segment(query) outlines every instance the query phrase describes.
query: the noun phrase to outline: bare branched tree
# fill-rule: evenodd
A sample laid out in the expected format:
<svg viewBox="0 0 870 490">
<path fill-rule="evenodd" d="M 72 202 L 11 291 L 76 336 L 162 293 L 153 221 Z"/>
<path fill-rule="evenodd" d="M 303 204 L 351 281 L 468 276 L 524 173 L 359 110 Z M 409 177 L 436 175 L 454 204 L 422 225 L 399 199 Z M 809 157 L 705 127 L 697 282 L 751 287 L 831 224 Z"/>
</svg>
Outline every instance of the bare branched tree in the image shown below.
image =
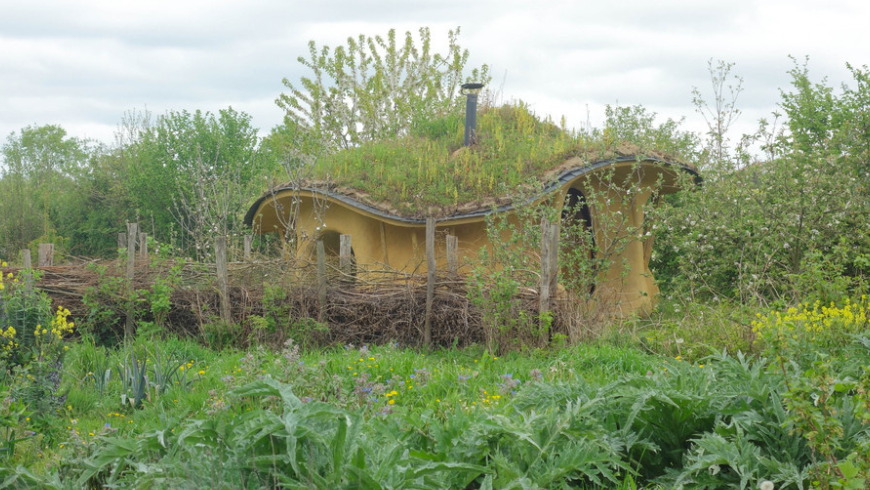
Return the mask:
<svg viewBox="0 0 870 490">
<path fill-rule="evenodd" d="M 176 183 L 177 191 L 173 198 L 173 213 L 178 224 L 191 240 L 198 259 L 203 260 L 210 258 L 213 252 L 214 236 L 227 236 L 241 228 L 240 204 L 247 199 L 247 187 L 243 185 L 239 166 L 225 166 L 221 168 L 213 162 L 204 162 L 201 151 L 196 151 L 197 157 L 186 167 L 184 172 Z"/>
<path fill-rule="evenodd" d="M 741 112 L 737 107 L 737 101 L 743 89 L 743 78 L 737 75 L 732 75 L 731 72 L 735 64 L 719 60 L 715 64 L 711 58 L 708 62 L 713 97 L 712 102 L 706 101 L 698 87 L 693 87 L 692 94 L 692 102 L 697 112 L 702 115 L 708 128 L 708 139 L 707 143 L 714 165 L 722 170 L 730 170 L 739 165 L 739 161 L 735 159 L 730 150 L 730 141 L 728 133 L 733 124 L 739 119 Z"/>
</svg>

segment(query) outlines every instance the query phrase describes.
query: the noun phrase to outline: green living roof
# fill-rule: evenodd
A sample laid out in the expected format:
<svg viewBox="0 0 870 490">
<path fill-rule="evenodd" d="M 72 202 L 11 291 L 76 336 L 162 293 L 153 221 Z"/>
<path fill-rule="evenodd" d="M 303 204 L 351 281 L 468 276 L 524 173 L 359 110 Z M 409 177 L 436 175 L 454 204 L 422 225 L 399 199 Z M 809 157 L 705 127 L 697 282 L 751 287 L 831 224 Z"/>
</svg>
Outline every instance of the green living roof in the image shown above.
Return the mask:
<svg viewBox="0 0 870 490">
<path fill-rule="evenodd" d="M 519 186 L 542 186 L 575 169 L 628 157 L 676 163 L 694 173 L 694 169 L 661 151 L 622 141 L 610 141 L 605 134 L 575 134 L 536 116 L 522 103 L 497 107 L 483 107 L 477 115 L 477 143 L 469 147 L 463 147 L 464 114 L 456 114 L 417 125 L 408 136 L 369 143 L 321 158 L 315 163 L 310 180 L 282 185 L 277 189 L 300 187 L 325 190 L 328 194 L 343 196 L 394 217 L 417 218 L 426 215 L 452 216 L 510 203 L 509 197 Z"/>
</svg>

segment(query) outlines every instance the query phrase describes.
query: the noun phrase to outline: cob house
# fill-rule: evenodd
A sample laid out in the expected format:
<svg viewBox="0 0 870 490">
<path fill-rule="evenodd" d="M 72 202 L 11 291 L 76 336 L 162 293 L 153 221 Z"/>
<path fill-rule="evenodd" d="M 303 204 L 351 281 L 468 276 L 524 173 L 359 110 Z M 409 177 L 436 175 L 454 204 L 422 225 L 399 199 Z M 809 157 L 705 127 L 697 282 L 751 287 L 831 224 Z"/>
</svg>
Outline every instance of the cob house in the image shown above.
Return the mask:
<svg viewBox="0 0 870 490">
<path fill-rule="evenodd" d="M 404 137 L 362 145 L 323 158 L 310 169 L 313 177 L 275 186 L 255 201 L 244 218 L 256 233 L 280 232 L 295 244 L 296 258 L 315 260 L 314 239 L 322 239 L 327 257 L 338 257 L 340 235 L 350 235 L 354 272 L 357 276 L 386 268 L 407 272 L 426 273 L 426 218 L 435 218 L 436 234 L 458 237 L 459 273 L 469 272 L 478 261 L 481 249 L 499 247 L 511 241 L 504 234 L 520 228 L 520 211 L 534 205 L 553 206 L 551 216 L 562 217 L 562 252 L 577 252 L 572 256 L 598 264 L 592 282 L 583 286 L 583 293 L 612 304 L 619 313 L 646 313 L 652 309 L 658 289 L 648 267 L 653 237 L 645 227 L 644 208 L 661 195 L 678 191 L 681 172 L 697 178 L 695 168 L 662 155 L 625 142 L 585 140 L 533 115 L 523 104 L 475 110 L 476 101 L 470 98 L 464 122 L 461 114 L 419 125 Z M 505 218 L 513 227 L 502 227 L 498 234 L 506 240 L 492 239 L 492 218 Z M 444 240 L 436 241 L 437 268 L 446 267 Z M 560 261 L 561 277 L 571 277 L 572 261 Z M 566 229 L 582 230 L 586 237 L 565 239 Z M 535 249 L 528 254 L 530 270 L 538 266 Z M 559 283 L 560 294 L 566 294 L 565 284 Z"/>
</svg>

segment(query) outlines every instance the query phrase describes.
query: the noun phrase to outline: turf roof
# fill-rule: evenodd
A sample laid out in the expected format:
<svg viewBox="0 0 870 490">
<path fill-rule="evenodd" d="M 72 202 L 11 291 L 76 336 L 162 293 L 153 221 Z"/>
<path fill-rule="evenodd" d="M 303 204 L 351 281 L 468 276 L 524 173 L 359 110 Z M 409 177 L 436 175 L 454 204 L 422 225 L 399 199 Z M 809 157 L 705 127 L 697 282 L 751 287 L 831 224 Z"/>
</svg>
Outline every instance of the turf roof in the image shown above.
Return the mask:
<svg viewBox="0 0 870 490">
<path fill-rule="evenodd" d="M 297 187 L 324 189 L 333 195 L 341 195 L 395 217 L 418 218 L 426 215 L 453 216 L 511 203 L 510 197 L 520 185 L 541 186 L 575 170 L 606 161 L 634 157 L 674 163 L 693 172 L 693 168 L 656 149 L 646 149 L 627 142 L 609 141 L 603 136 L 576 135 L 534 115 L 526 106 L 519 104 L 481 109 L 478 115 L 477 143 L 470 147 L 463 147 L 464 114 L 456 114 L 419 124 L 405 137 L 369 143 L 324 157 L 316 162 L 311 179 L 301 183 L 288 183 L 277 187 L 285 189 Z"/>
</svg>

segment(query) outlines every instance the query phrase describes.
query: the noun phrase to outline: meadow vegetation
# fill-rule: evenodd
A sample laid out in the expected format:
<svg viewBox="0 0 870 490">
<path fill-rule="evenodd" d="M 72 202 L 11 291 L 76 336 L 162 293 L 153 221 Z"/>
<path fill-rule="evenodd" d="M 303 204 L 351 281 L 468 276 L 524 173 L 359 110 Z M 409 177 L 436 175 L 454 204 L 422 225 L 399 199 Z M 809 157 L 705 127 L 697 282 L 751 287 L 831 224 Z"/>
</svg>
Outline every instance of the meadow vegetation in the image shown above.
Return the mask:
<svg viewBox="0 0 870 490">
<path fill-rule="evenodd" d="M 314 149 L 325 162 L 313 172 L 363 189 L 371 171 L 408 199 L 421 193 L 443 206 L 496 194 L 496 184 L 550 168 L 571 155 L 610 151 L 624 142 L 688 159 L 706 175 L 704 185 L 664 198 L 648 214 L 648 231 L 657 238 L 651 264 L 662 291 L 657 310 L 646 318 L 597 317 L 584 336 L 550 335 L 539 318 L 522 318 L 512 301 L 530 280 L 513 246 L 485 260 L 499 261 L 498 273 L 480 268 L 468 278 L 470 299 L 480 302 L 493 333 L 485 346 L 432 349 L 406 345 L 319 345 L 312 341 L 322 326 L 313 318 L 290 318 L 274 288 L 256 329 L 224 324 L 185 338 L 163 328 L 178 269 L 124 301 L 138 310 L 139 333 L 120 342 L 110 341 L 117 320 L 108 309 L 77 319 L 39 289 L 39 271 L 0 274 L 0 488 L 232 488 L 689 489 L 863 489 L 870 483 L 870 344 L 868 329 L 870 98 L 869 70 L 852 68 L 853 84 L 838 90 L 810 79 L 807 66 L 795 63 L 792 86 L 782 93 L 782 117 L 732 146 L 719 123 L 704 138 L 683 132 L 674 120 L 659 124 L 644 108 L 609 108 L 606 128 L 577 134 L 536 118 L 523 106 L 491 107 L 481 113 L 479 148 L 459 150 L 460 116 L 430 117 L 456 102 L 455 91 L 417 92 L 401 118 L 348 141 L 332 125 L 347 113 L 325 114 L 308 128 L 303 110 L 259 144 L 242 114 L 169 113 L 152 126 L 132 120 L 122 144 L 108 152 L 88 153 L 85 142 L 65 140 L 60 127 L 26 128 L 2 147 L 6 167 L 0 181 L 0 254 L 44 239 L 71 253 L 115 254 L 116 222 L 143 212 L 165 244 L 161 254 L 207 259 L 209 231 L 236 232 L 244 202 L 237 194 L 265 174 L 274 176 L 302 150 Z M 399 49 L 393 36 L 360 40 L 341 53 L 311 48 L 311 65 L 327 73 L 380 46 L 417 60 L 429 50 Z M 461 81 L 462 54 L 452 36 L 449 50 L 461 63 L 444 80 Z M 580 277 L 568 278 L 590 291 L 598 275 L 593 266 Z M 287 98 L 287 111 L 318 108 L 317 101 Z M 125 289 L 120 281 L 94 289 L 91 300 Z M 221 206 L 197 209 L 196 196 L 213 195 Z M 268 341 L 263 331 L 280 331 L 281 343 Z M 362 87 L 345 80 L 344 89 L 363 94 Z M 751 158 L 747 142 L 757 142 L 761 152 Z M 79 193 L 49 192 L 58 183 Z M 435 172 L 453 176 L 436 185 Z M 441 88 L 432 70 L 425 80 Z M 326 93 L 339 101 L 351 92 Z M 535 238 L 516 229 L 517 240 Z M 352 151 L 333 154 L 345 142 Z M 172 178 L 157 179 L 164 168 Z"/>
<path fill-rule="evenodd" d="M 1 478 L 11 488 L 155 488 L 325 488 L 754 488 L 768 480 L 779 488 L 863 488 L 867 477 L 868 344 L 866 333 L 867 299 L 837 305 L 813 304 L 742 317 L 752 335 L 745 354 L 713 341 L 703 346 L 677 337 L 672 345 L 647 341 L 644 336 L 665 331 L 664 326 L 634 321 L 591 342 L 496 354 L 484 348 L 428 350 L 394 344 L 303 349 L 291 339 L 275 349 L 259 346 L 213 350 L 192 339 L 142 336 L 114 347 L 98 346 L 87 333 L 73 341 L 63 309 L 27 344 L 15 328 L 3 330 L 6 343 Z M 692 317 L 673 314 L 674 334 L 709 325 Z M 4 305 L 20 295 L 22 281 L 5 280 Z M 732 309 L 726 303 L 709 310 Z"/>
<path fill-rule="evenodd" d="M 310 176 L 313 185 L 335 186 L 363 194 L 367 200 L 402 215 L 421 216 L 432 208 L 485 207 L 512 200 L 524 186 L 531 190 L 555 176 L 554 172 L 569 159 L 579 157 L 576 168 L 621 156 L 662 158 L 673 163 L 685 162 L 695 149 L 690 145 L 680 145 L 679 140 L 689 136 L 675 129 L 672 121 L 659 125 L 654 123 L 655 115 L 639 107 L 612 109 L 608 111 L 608 129 L 604 131 L 576 132 L 537 117 L 523 102 L 513 104 L 483 106 L 479 110 L 475 145 L 463 147 L 464 114 L 454 112 L 410 127 L 408 135 L 374 141 L 323 157 L 316 162 Z M 634 124 L 633 132 L 624 127 L 628 123 Z M 668 141 L 671 145 L 659 144 L 657 140 Z"/>
</svg>

